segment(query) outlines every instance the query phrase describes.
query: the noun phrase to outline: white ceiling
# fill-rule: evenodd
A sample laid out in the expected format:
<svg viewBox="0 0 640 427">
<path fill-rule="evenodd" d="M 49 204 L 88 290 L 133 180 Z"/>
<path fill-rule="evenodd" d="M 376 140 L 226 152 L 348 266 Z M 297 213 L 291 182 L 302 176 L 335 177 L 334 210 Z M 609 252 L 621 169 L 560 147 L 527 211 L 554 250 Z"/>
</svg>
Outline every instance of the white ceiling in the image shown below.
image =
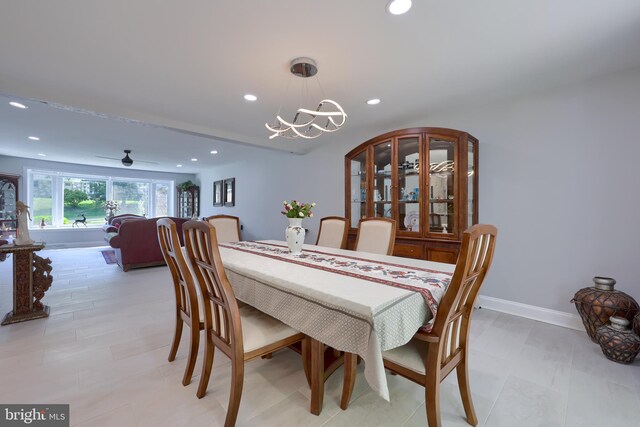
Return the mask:
<svg viewBox="0 0 640 427">
<path fill-rule="evenodd" d="M 263 123 L 271 121 L 282 104 L 284 116 L 299 105 L 298 91 L 285 91 L 289 81 L 293 89 L 300 79 L 289 77 L 288 63 L 297 56 L 311 56 L 319 65 L 318 77 L 326 95 L 342 104 L 349 117 L 344 129 L 333 135 L 361 135 L 370 129 L 390 130 L 429 117 L 430 113 L 522 94 L 640 65 L 640 0 L 485 0 L 414 0 L 414 7 L 404 16 L 391 16 L 385 12 L 386 0 L 170 1 L 146 0 L 76 1 L 0 0 L 0 95 L 0 154 L 37 158 L 37 152 L 47 151 L 47 159 L 112 166 L 95 155 L 118 157 L 125 147 L 134 150 L 132 157 L 160 163 L 150 169 L 177 171 L 175 164 L 181 162 L 186 173 L 244 156 L 248 144 L 300 153 L 310 152 L 329 136 L 310 141 L 270 140 Z M 31 108 L 23 112 L 7 106 L 7 101 L 16 97 L 24 99 Z M 377 107 L 366 106 L 366 100 L 375 97 L 383 99 Z M 242 99 L 246 92 L 259 96 L 254 104 Z M 43 139 L 37 145 L 27 141 L 26 136 L 35 134 Z M 45 101 L 73 109 L 60 109 L 36 101 Z M 189 157 L 208 158 L 190 165 Z M 214 148 L 222 152 L 214 158 L 207 153 Z M 140 121 L 157 127 L 144 126 L 130 121 Z"/>
</svg>

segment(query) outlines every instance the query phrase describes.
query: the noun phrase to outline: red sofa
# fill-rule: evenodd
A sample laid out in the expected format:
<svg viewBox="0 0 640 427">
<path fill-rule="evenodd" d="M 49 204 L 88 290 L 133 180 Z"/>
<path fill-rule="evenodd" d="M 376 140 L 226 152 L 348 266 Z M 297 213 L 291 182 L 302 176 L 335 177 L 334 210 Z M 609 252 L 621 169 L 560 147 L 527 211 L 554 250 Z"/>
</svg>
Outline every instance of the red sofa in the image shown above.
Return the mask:
<svg viewBox="0 0 640 427">
<path fill-rule="evenodd" d="M 118 229 L 117 234 L 112 235 L 109 241 L 110 246 L 115 249 L 117 261 L 118 265 L 126 272 L 132 268 L 138 268 L 151 266 L 166 265 L 158 241 L 156 223 L 159 218 L 153 218 L 149 219 L 124 220 Z M 176 224 L 181 243 L 183 245 L 182 224 L 189 219 L 170 217 Z"/>
<path fill-rule="evenodd" d="M 147 219 L 145 216 L 133 214 L 120 214 L 122 215 L 117 215 L 110 218 L 107 224 L 103 225 L 102 228 L 105 233 L 104 237 L 105 241 L 109 242 L 110 238 L 117 234 L 119 228 L 122 223 L 126 221 L 141 220 Z"/>
</svg>

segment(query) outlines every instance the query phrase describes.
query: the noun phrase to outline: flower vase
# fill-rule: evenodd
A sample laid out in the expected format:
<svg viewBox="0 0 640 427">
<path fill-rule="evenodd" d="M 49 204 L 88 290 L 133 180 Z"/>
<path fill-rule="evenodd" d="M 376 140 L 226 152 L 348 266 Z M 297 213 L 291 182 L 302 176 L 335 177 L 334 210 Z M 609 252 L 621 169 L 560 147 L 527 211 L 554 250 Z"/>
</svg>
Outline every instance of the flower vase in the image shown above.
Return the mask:
<svg viewBox="0 0 640 427">
<path fill-rule="evenodd" d="M 301 224 L 302 220 L 301 218 L 288 218 L 289 224 L 285 231 L 285 236 L 290 253 L 294 255 L 299 255 L 302 251 L 302 245 L 303 245 L 306 232 L 305 231 Z"/>
</svg>

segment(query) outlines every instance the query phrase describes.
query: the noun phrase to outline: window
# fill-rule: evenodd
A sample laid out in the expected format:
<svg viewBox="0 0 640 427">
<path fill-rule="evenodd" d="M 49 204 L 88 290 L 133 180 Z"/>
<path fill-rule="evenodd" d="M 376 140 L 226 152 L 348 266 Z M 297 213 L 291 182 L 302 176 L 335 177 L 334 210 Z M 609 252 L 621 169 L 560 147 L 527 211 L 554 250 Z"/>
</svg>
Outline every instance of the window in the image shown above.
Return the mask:
<svg viewBox="0 0 640 427">
<path fill-rule="evenodd" d="M 77 219 L 83 219 L 86 225 L 103 225 L 105 215 L 103 207 L 104 203 L 107 199 L 107 180 L 63 177 L 64 190 L 63 197 L 63 225 L 70 225 Z"/>
<path fill-rule="evenodd" d="M 136 182 L 118 181 L 113 183 L 113 198 L 118 204 L 120 208 L 119 214 L 127 214 L 146 215 L 150 210 L 150 194 L 149 190 L 150 184 L 145 182 Z"/>
<path fill-rule="evenodd" d="M 43 219 L 47 225 L 52 224 L 53 212 L 53 187 L 54 177 L 51 175 L 38 173 L 31 176 L 31 197 L 29 205 L 35 222 L 35 218 L 39 218 L 41 222 Z"/>
<path fill-rule="evenodd" d="M 150 180 L 100 176 L 90 176 L 47 171 L 27 170 L 28 183 L 27 190 L 28 205 L 32 207 L 32 219 L 31 226 L 35 227 L 40 225 L 43 219 L 48 227 L 64 228 L 74 227 L 76 220 L 82 220 L 87 227 L 98 227 L 105 223 L 106 212 L 103 204 L 108 200 L 116 200 L 120 208 L 116 214 L 135 214 L 150 217 L 173 215 L 174 185 L 173 181 Z"/>
<path fill-rule="evenodd" d="M 169 198 L 170 186 L 167 184 L 158 183 L 155 187 L 155 200 L 156 216 L 169 216 Z"/>
</svg>

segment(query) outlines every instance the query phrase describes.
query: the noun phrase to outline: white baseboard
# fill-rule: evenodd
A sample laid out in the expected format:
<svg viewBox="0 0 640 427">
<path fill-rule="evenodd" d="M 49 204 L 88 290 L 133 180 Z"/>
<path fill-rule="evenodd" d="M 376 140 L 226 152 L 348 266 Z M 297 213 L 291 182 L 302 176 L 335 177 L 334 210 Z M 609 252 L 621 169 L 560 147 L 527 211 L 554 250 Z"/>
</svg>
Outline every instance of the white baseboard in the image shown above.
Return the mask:
<svg viewBox="0 0 640 427">
<path fill-rule="evenodd" d="M 475 305 L 483 308 L 523 317 L 572 329 L 583 331 L 585 330 L 580 317 L 576 314 L 568 313 L 535 306 L 486 296 L 479 295 Z"/>
</svg>

